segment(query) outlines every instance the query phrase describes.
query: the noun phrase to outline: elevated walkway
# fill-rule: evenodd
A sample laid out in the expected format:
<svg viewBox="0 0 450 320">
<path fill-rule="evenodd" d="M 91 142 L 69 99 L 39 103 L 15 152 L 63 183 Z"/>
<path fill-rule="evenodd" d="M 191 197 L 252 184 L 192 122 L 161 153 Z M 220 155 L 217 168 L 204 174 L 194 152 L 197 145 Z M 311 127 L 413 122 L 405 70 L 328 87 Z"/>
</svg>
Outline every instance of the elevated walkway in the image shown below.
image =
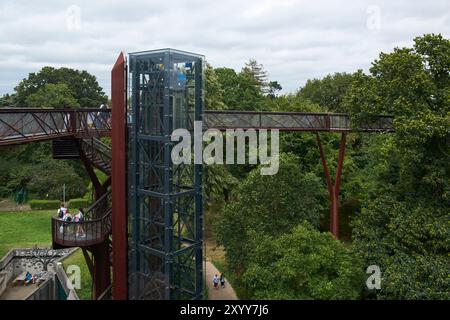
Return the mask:
<svg viewBox="0 0 450 320">
<path fill-rule="evenodd" d="M 393 131 L 393 117 L 380 115 L 370 117 L 361 123 L 357 124 L 352 124 L 348 115 L 339 113 L 317 113 L 295 112 L 273 112 L 218 110 L 206 110 L 203 115 L 203 124 L 204 130 L 209 129 L 216 129 L 220 130 L 233 129 L 247 129 L 251 128 L 258 129 L 277 129 L 281 131 L 298 131 L 321 132 L 349 132 L 353 131 L 372 132 L 388 132 Z"/>
<path fill-rule="evenodd" d="M 35 141 L 49 140 L 66 137 L 86 138 L 110 136 L 111 128 L 111 122 L 110 109 L 64 109 L 0 108 L 0 146 L 20 144 Z"/>
</svg>

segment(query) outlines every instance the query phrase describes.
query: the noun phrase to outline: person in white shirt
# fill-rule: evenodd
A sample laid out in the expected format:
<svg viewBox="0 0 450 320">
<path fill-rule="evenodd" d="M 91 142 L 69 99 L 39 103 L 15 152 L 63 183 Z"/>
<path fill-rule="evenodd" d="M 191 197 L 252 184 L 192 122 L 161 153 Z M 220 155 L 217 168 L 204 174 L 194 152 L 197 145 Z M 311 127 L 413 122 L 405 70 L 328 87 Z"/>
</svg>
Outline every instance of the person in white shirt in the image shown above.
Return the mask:
<svg viewBox="0 0 450 320">
<path fill-rule="evenodd" d="M 62 220 L 67 211 L 67 208 L 66 208 L 64 203 L 61 203 L 60 207 L 57 212 L 57 215 L 58 219 Z"/>
<path fill-rule="evenodd" d="M 213 279 L 214 288 L 217 289 L 219 288 L 218 283 L 219 285 L 219 278 L 217 274 L 216 273 Z"/>
<path fill-rule="evenodd" d="M 84 230 L 81 223 L 84 221 L 84 216 L 83 209 L 81 208 L 79 208 L 78 212 L 75 216 L 73 221 L 77 223 L 76 229 L 77 229 L 76 233 L 76 237 L 80 236 L 81 237 L 86 237 Z"/>
</svg>

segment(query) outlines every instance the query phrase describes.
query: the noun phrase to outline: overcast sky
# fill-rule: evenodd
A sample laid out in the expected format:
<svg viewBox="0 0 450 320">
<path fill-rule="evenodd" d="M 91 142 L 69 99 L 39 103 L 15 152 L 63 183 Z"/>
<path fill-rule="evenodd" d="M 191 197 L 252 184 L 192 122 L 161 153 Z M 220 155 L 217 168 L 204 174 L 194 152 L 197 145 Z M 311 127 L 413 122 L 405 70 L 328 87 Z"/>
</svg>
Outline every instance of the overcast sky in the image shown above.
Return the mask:
<svg viewBox="0 0 450 320">
<path fill-rule="evenodd" d="M 265 66 L 271 80 L 278 80 L 286 92 L 294 91 L 304 84 L 307 79 L 322 77 L 333 72 L 352 72 L 360 68 L 367 70 L 380 51 L 389 52 L 396 46 L 411 46 L 413 37 L 426 33 L 441 33 L 448 38 L 450 31 L 450 0 L 351 1 L 311 0 L 221 0 L 160 1 L 156 0 L 88 0 L 84 1 L 44 0 L 39 1 L 19 0 L 0 0 L 0 94 L 13 92 L 14 86 L 31 72 L 35 72 L 47 65 L 58 67 L 64 66 L 87 70 L 96 76 L 106 93 L 110 95 L 110 70 L 119 52 L 131 52 L 169 47 L 204 54 L 208 62 L 215 67 L 229 67 L 239 70 L 249 58 L 254 58 Z"/>
</svg>

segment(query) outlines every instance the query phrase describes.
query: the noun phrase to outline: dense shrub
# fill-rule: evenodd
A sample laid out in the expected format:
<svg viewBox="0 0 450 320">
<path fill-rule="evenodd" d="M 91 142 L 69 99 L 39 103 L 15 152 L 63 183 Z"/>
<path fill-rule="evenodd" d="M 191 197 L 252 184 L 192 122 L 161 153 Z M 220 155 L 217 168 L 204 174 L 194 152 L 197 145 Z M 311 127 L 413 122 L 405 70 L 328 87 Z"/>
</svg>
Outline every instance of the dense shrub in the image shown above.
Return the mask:
<svg viewBox="0 0 450 320">
<path fill-rule="evenodd" d="M 90 201 L 86 199 L 80 198 L 76 198 L 78 199 L 71 199 L 68 203 L 68 208 L 72 210 L 80 208 L 86 208 L 90 205 Z"/>
<path fill-rule="evenodd" d="M 27 186 L 29 191 L 37 194 L 38 197 L 43 198 L 58 199 L 62 200 L 63 192 L 63 186 L 65 185 L 66 198 L 77 198 L 82 196 L 86 193 L 87 189 L 83 180 L 75 171 L 71 166 L 64 162 L 55 160 L 50 160 L 35 166 L 32 177 Z"/>
<path fill-rule="evenodd" d="M 225 247 L 228 263 L 232 270 L 236 271 L 246 267 L 248 255 L 253 248 L 249 243 L 249 235 L 251 231 L 274 236 L 288 232 L 299 223 L 306 221 L 315 227 L 319 227 L 320 218 L 324 208 L 322 204 L 326 201 L 325 195 L 320 179 L 312 173 L 302 173 L 298 158 L 288 154 L 281 154 L 278 174 L 271 176 L 261 176 L 259 167 L 250 172 L 247 178 L 241 182 L 233 195 L 233 199 L 227 204 L 222 216 L 214 225 L 219 243 Z"/>
<path fill-rule="evenodd" d="M 248 298 L 261 299 L 355 299 L 360 297 L 365 278 L 364 270 L 361 259 L 342 243 L 334 238 L 330 233 L 316 231 L 308 222 L 295 226 L 290 233 L 285 233 L 280 236 L 270 236 L 254 232 L 250 233 L 250 242 L 253 249 L 249 253 L 249 263 L 242 279 L 242 283 L 247 292 L 252 295 Z"/>
<path fill-rule="evenodd" d="M 32 200 L 30 201 L 29 202 L 30 208 L 33 210 L 50 210 L 54 209 L 55 211 L 59 208 L 60 204 L 60 201 L 58 200 Z"/>
</svg>

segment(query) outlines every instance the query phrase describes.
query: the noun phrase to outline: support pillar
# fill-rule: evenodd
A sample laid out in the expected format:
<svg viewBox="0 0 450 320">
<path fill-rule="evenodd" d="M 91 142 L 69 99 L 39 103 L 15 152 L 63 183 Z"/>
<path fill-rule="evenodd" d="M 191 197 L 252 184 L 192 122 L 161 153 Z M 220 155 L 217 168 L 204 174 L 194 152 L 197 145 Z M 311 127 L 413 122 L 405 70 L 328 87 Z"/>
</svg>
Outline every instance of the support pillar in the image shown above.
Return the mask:
<svg viewBox="0 0 450 320">
<path fill-rule="evenodd" d="M 319 149 L 322 163 L 327 182 L 327 186 L 328 190 L 330 205 L 330 232 L 334 235 L 336 239 L 339 239 L 339 195 L 343 164 L 345 153 L 346 141 L 346 137 L 347 133 L 343 132 L 341 135 L 341 139 L 340 143 L 338 161 L 335 179 L 334 184 L 333 182 L 328 168 L 326 159 L 320 138 L 319 134 L 317 132 L 316 135 L 317 142 Z"/>
<path fill-rule="evenodd" d="M 93 286 L 93 291 L 92 293 L 93 299 L 98 299 L 102 294 L 111 284 L 110 263 L 109 244 L 109 239 L 105 237 L 105 240 L 100 244 L 90 247 L 89 250 L 92 254 L 92 258 L 91 260 L 84 249 L 83 252 L 91 274 Z M 96 201 L 107 192 L 108 185 L 110 184 L 111 180 L 109 177 L 102 186 L 100 182 L 89 159 L 88 159 L 80 146 L 79 147 L 79 151 L 80 157 L 91 180 L 94 188 Z"/>
<path fill-rule="evenodd" d="M 99 244 L 92 247 L 91 250 L 93 257 L 94 262 L 93 267 L 93 297 L 95 300 L 99 298 L 106 289 L 110 286 L 111 282 L 110 263 L 110 259 L 108 243 L 108 239 L 104 239 L 106 240 Z"/>
<path fill-rule="evenodd" d="M 113 300 L 124 300 L 128 298 L 127 271 L 127 197 L 126 164 L 126 73 L 125 60 L 122 52 L 118 58 L 112 70 L 112 146 L 112 207 L 113 265 Z"/>
</svg>

